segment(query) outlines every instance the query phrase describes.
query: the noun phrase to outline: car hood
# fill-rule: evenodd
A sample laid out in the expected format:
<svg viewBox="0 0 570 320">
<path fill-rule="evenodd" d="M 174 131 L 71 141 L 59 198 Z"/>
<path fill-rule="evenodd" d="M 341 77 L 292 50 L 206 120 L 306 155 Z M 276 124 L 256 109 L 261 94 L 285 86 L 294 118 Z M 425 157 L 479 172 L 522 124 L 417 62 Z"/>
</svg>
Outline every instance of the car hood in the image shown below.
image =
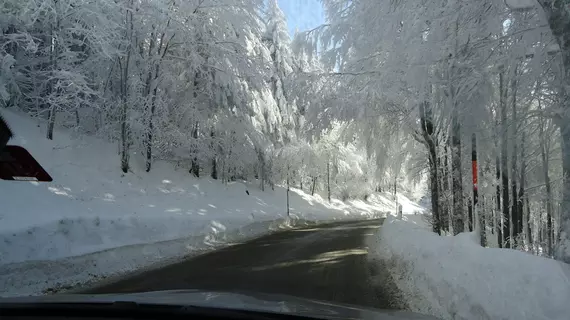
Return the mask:
<svg viewBox="0 0 570 320">
<path fill-rule="evenodd" d="M 21 297 L 0 299 L 0 304 L 5 303 L 87 303 L 132 302 L 144 304 L 178 305 L 269 312 L 297 315 L 325 319 L 378 319 L 399 320 L 403 319 L 426 320 L 437 318 L 405 311 L 387 310 L 379 310 L 326 302 L 282 295 L 242 292 L 223 292 L 192 290 L 174 290 L 172 291 L 160 291 L 140 293 L 120 294 L 66 294 L 32 297 Z"/>
</svg>

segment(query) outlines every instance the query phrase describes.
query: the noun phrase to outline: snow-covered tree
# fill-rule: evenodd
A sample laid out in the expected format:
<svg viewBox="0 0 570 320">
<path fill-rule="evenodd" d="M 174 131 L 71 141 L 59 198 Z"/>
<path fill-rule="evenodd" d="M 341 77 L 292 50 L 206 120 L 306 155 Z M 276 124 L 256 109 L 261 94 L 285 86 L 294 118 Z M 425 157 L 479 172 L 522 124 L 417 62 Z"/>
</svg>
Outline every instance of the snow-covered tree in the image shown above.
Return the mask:
<svg viewBox="0 0 570 320">
<path fill-rule="evenodd" d="M 566 35 L 570 21 L 568 8 L 559 1 L 535 0 L 434 1 L 352 0 L 323 0 L 327 22 L 322 26 L 296 34 L 292 42 L 284 15 L 276 0 L 100 1 L 71 0 L 7 1 L 0 4 L 0 99 L 2 107 L 16 107 L 37 118 L 51 140 L 55 125 L 63 125 L 81 134 L 94 134 L 118 144 L 121 169 L 126 175 L 141 163 L 146 171 L 152 170 L 155 161 L 173 162 L 197 177 L 206 175 L 225 182 L 238 179 L 258 179 L 261 188 L 281 183 L 329 198 L 364 198 L 380 190 L 396 195 L 413 183 L 427 183 L 430 191 L 434 232 L 454 234 L 479 227 L 483 245 L 491 238 L 501 246 L 532 250 L 567 261 L 570 244 L 569 191 L 568 77 L 570 51 Z"/>
<path fill-rule="evenodd" d="M 545 29 L 541 14 L 536 10 L 512 10 L 509 2 L 491 0 L 477 3 L 459 0 L 439 2 L 367 1 L 323 0 L 327 15 L 327 24 L 301 34 L 294 45 L 319 56 L 327 69 L 305 74 L 305 92 L 297 99 L 308 103 L 306 128 L 310 131 L 325 132 L 338 122 L 345 123 L 344 139 L 357 139 L 371 154 L 385 155 L 377 158 L 377 167 L 384 177 L 390 175 L 383 168 L 394 167 L 394 160 L 387 155 L 394 141 L 406 146 L 398 136 L 402 134 L 426 147 L 424 167 L 429 171 L 434 231 L 452 231 L 456 233 L 484 224 L 491 225 L 494 231 L 484 237 L 497 237 L 499 245 L 518 247 L 523 243 L 530 243 L 533 234 L 552 233 L 556 222 L 552 221 L 552 205 L 548 205 L 547 226 L 533 225 L 532 220 L 539 213 L 530 211 L 540 196 L 549 199 L 554 192 L 549 173 L 530 177 L 535 162 L 539 161 L 551 168 L 550 159 L 556 159 L 553 149 L 544 150 L 545 143 L 535 139 L 534 132 L 544 126 L 545 118 L 556 118 L 559 97 L 552 93 L 559 90 L 560 68 L 557 48 L 561 47 Z M 473 167 L 479 171 L 478 193 L 479 203 L 474 207 L 475 193 L 472 178 L 471 153 L 478 161 Z M 417 163 L 417 153 L 412 147 L 403 157 Z M 547 184 L 549 191 L 536 192 L 530 185 Z M 545 156 L 543 160 L 538 157 L 540 149 Z M 477 144 L 472 144 L 472 136 L 477 137 Z"/>
<path fill-rule="evenodd" d="M 291 88 L 290 84 L 292 75 L 294 71 L 296 63 L 291 48 L 291 40 L 288 32 L 286 18 L 278 5 L 277 0 L 269 0 L 266 11 L 266 28 L 263 40 L 269 51 L 272 64 L 272 72 L 270 80 L 271 86 L 271 91 L 279 109 L 281 121 L 285 132 L 280 132 L 285 140 L 289 141 L 294 138 L 295 130 L 298 125 L 298 120 L 295 116 L 297 110 L 294 99 L 291 96 Z"/>
</svg>

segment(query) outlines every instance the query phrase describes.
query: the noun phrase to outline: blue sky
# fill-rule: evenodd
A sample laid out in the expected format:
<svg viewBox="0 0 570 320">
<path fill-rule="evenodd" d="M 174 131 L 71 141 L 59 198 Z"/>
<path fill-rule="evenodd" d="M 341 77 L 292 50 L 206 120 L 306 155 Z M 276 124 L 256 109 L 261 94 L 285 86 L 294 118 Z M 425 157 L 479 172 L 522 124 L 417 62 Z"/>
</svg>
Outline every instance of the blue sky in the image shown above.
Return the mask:
<svg viewBox="0 0 570 320">
<path fill-rule="evenodd" d="M 286 16 L 290 34 L 293 36 L 296 28 L 300 31 L 311 29 L 323 23 L 324 21 L 324 13 L 319 0 L 278 0 L 278 4 Z"/>
</svg>

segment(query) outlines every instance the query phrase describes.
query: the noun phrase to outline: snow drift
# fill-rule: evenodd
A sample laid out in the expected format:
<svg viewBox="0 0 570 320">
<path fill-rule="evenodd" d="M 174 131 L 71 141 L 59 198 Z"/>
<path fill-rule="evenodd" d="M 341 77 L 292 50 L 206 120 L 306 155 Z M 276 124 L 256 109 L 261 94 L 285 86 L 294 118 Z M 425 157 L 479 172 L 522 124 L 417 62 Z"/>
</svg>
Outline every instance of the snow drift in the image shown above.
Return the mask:
<svg viewBox="0 0 570 320">
<path fill-rule="evenodd" d="M 429 314 L 448 319 L 567 319 L 570 312 L 570 266 L 556 261 L 509 249 L 483 248 L 479 246 L 474 233 L 467 233 L 452 237 L 441 237 L 420 226 L 388 217 L 373 243 L 369 244 L 371 251 L 370 257 L 374 262 L 386 264 L 395 282 L 412 311 Z"/>
</svg>

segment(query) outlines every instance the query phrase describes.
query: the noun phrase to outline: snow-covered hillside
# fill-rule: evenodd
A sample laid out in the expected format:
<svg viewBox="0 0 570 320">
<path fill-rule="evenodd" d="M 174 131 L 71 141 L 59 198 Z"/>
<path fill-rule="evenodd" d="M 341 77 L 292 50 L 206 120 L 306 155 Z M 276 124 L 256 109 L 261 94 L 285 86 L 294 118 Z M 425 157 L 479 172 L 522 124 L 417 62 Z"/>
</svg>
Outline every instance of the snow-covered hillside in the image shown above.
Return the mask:
<svg viewBox="0 0 570 320">
<path fill-rule="evenodd" d="M 256 183 L 238 182 L 225 184 L 209 179 L 196 179 L 184 169 L 176 170 L 172 164 L 158 162 L 150 174 L 136 166 L 124 176 L 117 165 L 117 146 L 89 136 L 77 135 L 65 130 L 56 131 L 56 140 L 50 141 L 45 139 L 41 128 L 27 116 L 7 111 L 2 113 L 16 134 L 10 143 L 25 146 L 53 177 L 53 183 L 19 182 L 0 181 L 2 209 L 0 213 L 0 283 L 5 280 L 2 294 L 17 292 L 14 271 L 21 275 L 29 261 L 62 259 L 122 247 L 119 251 L 120 262 L 101 264 L 88 272 L 108 274 L 118 269 L 133 269 L 169 258 L 190 254 L 208 244 L 235 241 L 269 232 L 273 229 L 290 226 L 286 220 L 286 191 L 281 187 L 261 191 Z M 333 199 L 330 204 L 318 195 L 313 196 L 292 188 L 290 203 L 292 216 L 298 220 L 329 220 L 345 218 L 351 219 L 364 218 L 395 210 L 390 196 L 380 194 L 373 195 L 368 202 L 356 200 L 346 203 Z M 400 203 L 407 203 L 403 210 L 422 210 L 404 197 L 400 197 Z M 90 261 L 100 259 L 92 255 Z"/>
<path fill-rule="evenodd" d="M 369 244 L 372 260 L 388 268 L 404 300 L 412 311 L 434 315 L 446 319 L 567 319 L 570 312 L 568 301 L 570 294 L 570 266 L 557 261 L 510 249 L 484 248 L 480 247 L 475 233 L 463 233 L 455 237 L 449 236 L 441 237 L 422 226 L 388 217 L 374 241 Z"/>
</svg>

